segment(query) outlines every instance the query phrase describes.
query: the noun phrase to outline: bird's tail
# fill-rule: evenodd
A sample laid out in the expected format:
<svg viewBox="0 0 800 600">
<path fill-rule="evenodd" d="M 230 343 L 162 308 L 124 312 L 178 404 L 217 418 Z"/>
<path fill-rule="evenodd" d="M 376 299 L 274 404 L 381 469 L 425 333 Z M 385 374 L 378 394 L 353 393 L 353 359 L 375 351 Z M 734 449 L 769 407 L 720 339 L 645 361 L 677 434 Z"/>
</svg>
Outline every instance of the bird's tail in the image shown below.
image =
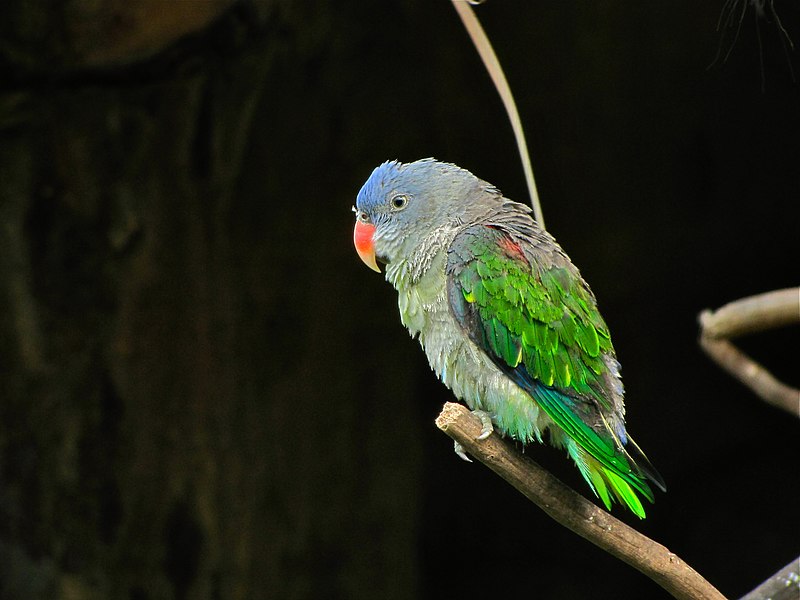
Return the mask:
<svg viewBox="0 0 800 600">
<path fill-rule="evenodd" d="M 615 462 L 631 467 L 625 471 L 604 464 L 572 440 L 567 441 L 567 450 L 596 496 L 601 499 L 606 508 L 610 511 L 613 500 L 625 505 L 639 518 L 644 519 L 646 515 L 639 495 L 654 503 L 654 495 L 646 480 L 652 481 L 659 489 L 666 490 L 663 481 L 636 444 L 629 438 L 630 448 L 637 456 L 636 460 L 627 450 L 619 453 Z"/>
</svg>

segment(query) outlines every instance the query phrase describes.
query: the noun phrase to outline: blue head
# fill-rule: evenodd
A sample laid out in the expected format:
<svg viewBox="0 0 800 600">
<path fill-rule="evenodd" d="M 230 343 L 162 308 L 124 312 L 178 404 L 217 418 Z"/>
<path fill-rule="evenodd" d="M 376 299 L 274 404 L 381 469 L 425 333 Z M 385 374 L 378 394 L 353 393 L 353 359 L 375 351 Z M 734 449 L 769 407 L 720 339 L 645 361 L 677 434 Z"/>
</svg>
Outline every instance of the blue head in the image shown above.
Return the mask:
<svg viewBox="0 0 800 600">
<path fill-rule="evenodd" d="M 478 216 L 484 214 L 501 200 L 497 190 L 468 171 L 452 164 L 444 163 L 429 158 L 406 164 L 395 161 L 385 162 L 375 169 L 359 192 L 356 201 L 356 226 L 354 237 L 357 250 L 365 263 L 377 270 L 374 260 L 375 255 L 386 264 L 407 257 L 430 235 L 441 229 L 473 221 Z"/>
</svg>

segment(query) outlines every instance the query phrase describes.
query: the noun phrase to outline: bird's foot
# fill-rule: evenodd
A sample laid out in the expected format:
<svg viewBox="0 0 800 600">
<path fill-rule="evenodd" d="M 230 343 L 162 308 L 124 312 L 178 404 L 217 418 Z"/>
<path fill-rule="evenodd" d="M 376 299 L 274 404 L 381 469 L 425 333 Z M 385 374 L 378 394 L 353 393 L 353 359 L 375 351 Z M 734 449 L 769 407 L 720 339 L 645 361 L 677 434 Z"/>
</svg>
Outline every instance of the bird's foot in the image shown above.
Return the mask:
<svg viewBox="0 0 800 600">
<path fill-rule="evenodd" d="M 481 421 L 482 426 L 480 434 L 477 436 L 476 440 L 483 440 L 489 437 L 494 431 L 490 415 L 488 412 L 481 410 L 474 410 L 470 411 Z M 459 457 L 468 462 L 473 462 L 467 455 L 464 446 L 454 440 L 454 451 Z"/>
<path fill-rule="evenodd" d="M 489 437 L 493 432 L 493 426 L 490 415 L 488 412 L 481 410 L 471 410 L 472 414 L 478 417 L 482 425 L 481 434 L 475 439 L 479 440 L 483 440 Z"/>
</svg>

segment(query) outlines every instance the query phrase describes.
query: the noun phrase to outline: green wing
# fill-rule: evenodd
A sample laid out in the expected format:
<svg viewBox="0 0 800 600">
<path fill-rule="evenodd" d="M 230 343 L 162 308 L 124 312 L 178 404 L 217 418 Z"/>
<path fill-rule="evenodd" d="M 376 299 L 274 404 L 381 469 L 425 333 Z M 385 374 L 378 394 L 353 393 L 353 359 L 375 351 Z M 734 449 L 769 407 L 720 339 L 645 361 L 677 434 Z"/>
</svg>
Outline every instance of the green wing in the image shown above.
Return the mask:
<svg viewBox="0 0 800 600">
<path fill-rule="evenodd" d="M 644 468 L 638 467 L 624 447 L 628 437 L 618 418 L 619 430 L 613 430 L 605 416 L 614 410 L 614 394 L 622 395 L 617 373 L 609 373 L 609 363 L 614 365 L 613 348 L 607 326 L 597 310 L 595 298 L 575 268 L 552 240 L 547 252 L 497 226 L 476 225 L 459 234 L 451 247 L 448 259 L 448 292 L 452 314 L 474 342 L 485 351 L 498 367 L 531 396 L 540 407 L 578 446 L 568 450 L 592 488 L 609 505 L 607 486 L 616 497 L 629 505 L 636 514 L 645 515 L 630 485 L 652 501 L 654 496 L 643 478 L 648 477 L 662 486 L 660 478 L 642 455 Z M 534 252 L 541 252 L 540 260 L 533 260 Z"/>
<path fill-rule="evenodd" d="M 468 311 L 476 312 L 477 322 L 469 324 L 479 330 L 469 332 L 490 355 L 512 368 L 522 365 L 533 380 L 569 395 L 592 400 L 607 409 L 611 409 L 603 375 L 609 370 L 603 355 L 614 353 L 608 329 L 598 310 L 592 293 L 572 265 L 563 258 L 560 265 L 554 263 L 543 268 L 529 260 L 519 243 L 502 230 L 486 226 L 476 226 L 459 235 L 451 252 L 450 269 L 451 286 L 458 288 L 458 295 L 449 301 L 462 325 L 467 324 L 462 314 Z"/>
</svg>

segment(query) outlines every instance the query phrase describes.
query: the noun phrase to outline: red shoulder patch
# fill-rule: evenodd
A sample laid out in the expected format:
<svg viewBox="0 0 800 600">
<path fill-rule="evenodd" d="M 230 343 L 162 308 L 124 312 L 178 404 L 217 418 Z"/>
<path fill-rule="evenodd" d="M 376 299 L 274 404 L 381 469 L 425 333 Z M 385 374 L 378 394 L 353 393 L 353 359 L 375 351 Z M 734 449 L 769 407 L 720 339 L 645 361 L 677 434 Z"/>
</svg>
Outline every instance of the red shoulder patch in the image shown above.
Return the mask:
<svg viewBox="0 0 800 600">
<path fill-rule="evenodd" d="M 496 240 L 498 244 L 510 258 L 527 262 L 527 259 L 519 244 L 514 241 L 507 235 L 503 235 Z M 503 229 L 494 225 L 488 224 L 487 227 L 502 232 Z"/>
<path fill-rule="evenodd" d="M 498 244 L 508 255 L 510 257 L 516 260 L 525 260 L 525 255 L 521 248 L 517 243 L 507 236 L 503 236 L 498 240 Z"/>
</svg>

